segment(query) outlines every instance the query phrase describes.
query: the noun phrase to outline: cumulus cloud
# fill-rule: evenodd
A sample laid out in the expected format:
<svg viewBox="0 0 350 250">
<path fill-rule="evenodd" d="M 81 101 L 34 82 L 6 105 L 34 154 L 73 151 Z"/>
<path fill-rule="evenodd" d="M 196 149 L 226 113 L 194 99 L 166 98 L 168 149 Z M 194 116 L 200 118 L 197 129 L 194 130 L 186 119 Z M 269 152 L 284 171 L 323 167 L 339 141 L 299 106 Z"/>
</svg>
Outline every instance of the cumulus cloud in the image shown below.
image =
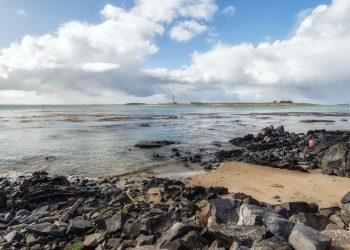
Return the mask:
<svg viewBox="0 0 350 250">
<path fill-rule="evenodd" d="M 191 40 L 193 37 L 205 31 L 206 31 L 207 27 L 193 20 L 189 21 L 185 21 L 178 24 L 172 27 L 169 34 L 171 38 L 177 41 L 182 42 Z"/>
<path fill-rule="evenodd" d="M 0 50 L 0 93 L 10 93 L 13 98 L 17 92 L 19 99 L 27 99 L 34 93 L 48 96 L 57 93 L 70 91 L 94 98 L 100 96 L 101 100 L 109 101 L 103 96 L 110 91 L 120 97 L 112 100 L 119 102 L 125 99 L 121 97 L 128 96 L 131 100 L 135 97 L 144 98 L 157 96 L 157 100 L 161 100 L 160 95 L 157 90 L 164 81 L 145 74 L 142 68 L 145 61 L 159 49 L 155 42 L 155 38 L 164 34 L 165 30 L 175 22 L 184 23 L 186 28 L 191 32 L 192 37 L 200 32 L 199 29 L 206 29 L 196 21 L 207 21 L 211 19 L 217 8 L 213 0 L 174 0 L 168 1 L 140 0 L 135 2 L 135 6 L 129 9 L 111 5 L 106 5 L 100 12 L 102 21 L 96 24 L 92 24 L 76 21 L 72 21 L 61 25 L 56 32 L 50 33 L 36 37 L 27 35 L 20 41 L 13 42 L 9 47 Z M 28 91 L 28 98 L 22 96 Z M 4 97 L 1 102 L 6 102 Z"/>
<path fill-rule="evenodd" d="M 275 99 L 292 99 L 300 101 L 337 102 L 348 102 L 350 74 L 350 14 L 350 0 L 335 0 L 329 5 L 322 5 L 302 13 L 293 33 L 288 39 L 264 42 L 257 45 L 246 43 L 233 45 L 222 42 L 216 42 L 210 50 L 203 52 L 193 52 L 191 63 L 177 69 L 155 68 L 145 69 L 145 62 L 160 49 L 156 43 L 158 37 L 167 35 L 178 41 L 187 41 L 208 29 L 205 23 L 211 20 L 218 8 L 211 0 L 138 0 L 132 8 L 128 9 L 107 5 L 101 11 L 102 23 L 92 24 L 75 21 L 62 24 L 56 32 L 37 37 L 25 36 L 21 41 L 12 43 L 10 47 L 0 50 L 0 94 L 1 102 L 5 100 L 33 100 L 42 102 L 42 99 L 73 103 L 85 102 L 102 103 L 143 100 L 152 102 L 165 101 L 169 93 L 175 92 L 177 96 L 189 100 L 193 99 L 210 100 L 236 100 L 269 101 Z"/>
<path fill-rule="evenodd" d="M 350 93 L 350 52 L 348 48 L 350 43 L 350 2 L 343 0 L 334 0 L 331 5 L 321 5 L 312 10 L 309 15 L 304 17 L 297 28 L 294 35 L 288 39 L 261 43 L 256 46 L 248 43 L 236 45 L 221 43 L 215 44 L 211 50 L 203 53 L 194 52 L 192 56 L 192 63 L 175 70 L 156 70 L 151 73 L 170 82 L 187 83 L 193 88 L 199 88 L 205 86 L 220 86 L 228 89 L 239 95 L 243 90 L 245 99 L 252 99 L 269 100 L 269 98 L 277 98 L 288 95 L 292 98 L 298 100 L 315 100 L 321 102 L 346 102 Z"/>
</svg>

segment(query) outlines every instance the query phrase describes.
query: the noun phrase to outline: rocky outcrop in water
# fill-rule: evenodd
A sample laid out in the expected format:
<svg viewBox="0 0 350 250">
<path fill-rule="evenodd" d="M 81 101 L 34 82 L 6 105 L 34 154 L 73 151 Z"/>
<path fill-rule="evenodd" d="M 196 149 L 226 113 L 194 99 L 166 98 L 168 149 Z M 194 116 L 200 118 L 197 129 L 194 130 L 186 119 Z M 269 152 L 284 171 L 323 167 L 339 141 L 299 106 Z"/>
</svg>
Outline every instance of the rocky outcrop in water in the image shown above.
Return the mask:
<svg viewBox="0 0 350 250">
<path fill-rule="evenodd" d="M 229 194 L 226 188 L 187 187 L 182 181 L 157 178 L 146 178 L 125 186 L 121 185 L 116 177 L 93 180 L 77 177 L 50 176 L 42 171 L 31 176 L 14 179 L 2 178 L 0 182 L 2 204 L 0 216 L 0 249 L 64 249 L 68 250 L 87 249 L 234 249 L 328 249 L 333 246 L 343 250 L 349 248 L 350 195 L 346 194 L 341 201 L 341 206 L 319 210 L 317 205 L 303 202 L 292 202 L 276 205 L 262 203 L 242 193 Z"/>
</svg>

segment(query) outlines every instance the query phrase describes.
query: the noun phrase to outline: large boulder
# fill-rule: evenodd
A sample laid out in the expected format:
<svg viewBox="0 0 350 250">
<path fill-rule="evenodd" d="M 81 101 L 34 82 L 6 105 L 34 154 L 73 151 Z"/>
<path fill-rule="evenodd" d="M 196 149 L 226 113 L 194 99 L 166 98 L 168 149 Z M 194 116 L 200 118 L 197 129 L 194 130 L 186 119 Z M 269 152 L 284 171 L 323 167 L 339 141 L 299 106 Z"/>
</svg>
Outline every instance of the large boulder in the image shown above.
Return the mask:
<svg viewBox="0 0 350 250">
<path fill-rule="evenodd" d="M 106 219 L 105 222 L 107 229 L 108 232 L 114 233 L 123 229 L 124 225 L 126 222 L 130 217 L 130 215 L 125 213 L 120 213 L 122 214 L 115 214 L 115 215 L 111 217 Z"/>
<path fill-rule="evenodd" d="M 325 152 L 321 162 L 321 166 L 322 172 L 323 174 L 350 177 L 350 150 L 349 144 L 343 143 L 337 143 L 328 148 Z"/>
<path fill-rule="evenodd" d="M 292 232 L 289 237 L 289 244 L 291 244 L 295 250 L 326 250 L 330 248 L 331 244 L 331 238 L 310 227 L 306 226 L 302 224 L 296 224 Z"/>
<path fill-rule="evenodd" d="M 275 214 L 271 214 L 263 218 L 263 222 L 264 224 L 270 232 L 277 236 L 281 236 L 285 239 L 287 240 L 293 229 L 295 224 L 292 222 L 282 217 Z"/>
<path fill-rule="evenodd" d="M 332 221 L 325 217 L 318 214 L 310 213 L 300 213 L 298 214 L 293 215 L 288 219 L 291 221 L 295 223 L 301 223 L 305 225 L 313 228 L 316 230 L 321 231 L 325 230 L 328 224 L 334 224 Z"/>
<path fill-rule="evenodd" d="M 283 203 L 282 206 L 286 211 L 289 217 L 290 215 L 301 213 L 316 213 L 318 209 L 311 206 L 308 203 L 300 201 L 301 202 L 291 202 Z"/>
<path fill-rule="evenodd" d="M 236 225 L 233 223 L 229 223 L 225 224 L 220 224 L 214 225 L 209 229 L 216 239 L 220 241 L 224 245 L 228 248 L 236 241 L 241 245 L 251 247 L 254 241 L 260 241 L 267 238 L 271 236 L 271 234 L 268 229 L 261 227 L 254 226 L 248 225 Z"/>
<path fill-rule="evenodd" d="M 202 237 L 198 231 L 191 231 L 181 238 L 187 245 L 190 249 L 201 249 L 208 245 L 208 241 L 203 237 Z"/>
<path fill-rule="evenodd" d="M 325 230 L 327 231 L 323 231 L 323 233 L 332 239 L 332 244 L 331 242 L 332 249 L 350 249 L 350 231 L 344 230 Z"/>
<path fill-rule="evenodd" d="M 88 221 L 80 219 L 72 219 L 71 221 L 70 219 L 67 230 L 69 234 L 80 235 L 82 235 L 93 227 L 91 223 Z"/>
<path fill-rule="evenodd" d="M 27 232 L 42 236 L 46 236 L 51 235 L 57 237 L 61 237 L 64 235 L 64 231 L 62 229 L 55 225 L 47 222 L 44 223 L 36 224 L 29 225 L 26 229 Z"/>
<path fill-rule="evenodd" d="M 162 246 L 167 243 L 175 240 L 180 238 L 184 236 L 189 232 L 194 231 L 199 231 L 202 229 L 198 226 L 193 224 L 187 223 L 189 224 L 180 223 L 182 222 L 177 222 L 168 230 L 163 233 L 161 237 L 158 241 L 157 244 L 158 246 Z"/>
<path fill-rule="evenodd" d="M 263 221 L 262 220 L 264 217 L 269 215 L 273 213 L 272 211 L 264 207 L 254 205 L 246 204 L 242 204 L 240 208 L 239 215 L 239 220 L 237 224 L 240 225 L 252 225 L 259 226 L 263 225 Z"/>
<path fill-rule="evenodd" d="M 231 200 L 218 198 L 211 201 L 211 215 L 215 220 L 217 223 L 221 223 L 236 222 L 237 224 L 238 218 L 238 217 L 236 205 L 235 205 L 230 201 Z"/>
</svg>

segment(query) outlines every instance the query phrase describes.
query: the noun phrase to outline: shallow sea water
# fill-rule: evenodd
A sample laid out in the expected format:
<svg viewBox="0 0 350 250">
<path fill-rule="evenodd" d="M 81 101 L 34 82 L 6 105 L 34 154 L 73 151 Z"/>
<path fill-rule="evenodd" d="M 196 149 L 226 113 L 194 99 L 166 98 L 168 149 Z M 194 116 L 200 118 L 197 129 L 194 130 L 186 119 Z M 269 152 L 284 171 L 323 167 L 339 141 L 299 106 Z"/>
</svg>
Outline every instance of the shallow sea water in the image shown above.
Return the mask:
<svg viewBox="0 0 350 250">
<path fill-rule="evenodd" d="M 87 176 L 102 176 L 120 174 L 152 168 L 161 168 L 172 163 L 168 158 L 162 162 L 153 160 L 153 153 L 167 154 L 171 151 L 169 147 L 151 150 L 140 149 L 133 147 L 137 142 L 143 140 L 170 140 L 180 142 L 175 147 L 190 150 L 211 147 L 213 141 L 227 142 L 234 137 L 250 133 L 257 133 L 261 128 L 272 124 L 275 126 L 284 125 L 286 130 L 297 132 L 306 132 L 310 129 L 350 129 L 350 109 L 349 105 L 327 106 L 281 107 L 211 107 L 163 106 L 89 105 L 76 105 L 72 106 L 0 106 L 0 174 L 9 176 L 28 173 L 38 170 L 45 170 L 51 173 L 60 174 L 79 174 Z M 302 120 L 329 120 L 334 122 L 304 123 Z"/>
</svg>

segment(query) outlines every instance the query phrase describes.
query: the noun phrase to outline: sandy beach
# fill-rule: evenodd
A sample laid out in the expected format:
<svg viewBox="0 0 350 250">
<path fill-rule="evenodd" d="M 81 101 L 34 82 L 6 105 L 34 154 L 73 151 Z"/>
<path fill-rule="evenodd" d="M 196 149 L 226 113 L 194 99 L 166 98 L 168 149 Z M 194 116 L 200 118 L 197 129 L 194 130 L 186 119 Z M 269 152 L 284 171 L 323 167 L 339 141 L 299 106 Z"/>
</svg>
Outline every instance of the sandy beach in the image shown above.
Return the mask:
<svg viewBox="0 0 350 250">
<path fill-rule="evenodd" d="M 222 186 L 228 188 L 230 192 L 243 192 L 251 196 L 260 201 L 272 204 L 277 204 L 282 202 L 299 201 L 315 202 L 322 208 L 339 205 L 339 201 L 344 194 L 350 190 L 350 179 L 342 177 L 324 175 L 320 173 L 320 170 L 315 170 L 310 173 L 305 173 L 249 164 L 238 162 L 226 162 L 214 172 L 194 176 L 188 185 L 199 185 L 207 187 L 214 186 Z"/>
</svg>

